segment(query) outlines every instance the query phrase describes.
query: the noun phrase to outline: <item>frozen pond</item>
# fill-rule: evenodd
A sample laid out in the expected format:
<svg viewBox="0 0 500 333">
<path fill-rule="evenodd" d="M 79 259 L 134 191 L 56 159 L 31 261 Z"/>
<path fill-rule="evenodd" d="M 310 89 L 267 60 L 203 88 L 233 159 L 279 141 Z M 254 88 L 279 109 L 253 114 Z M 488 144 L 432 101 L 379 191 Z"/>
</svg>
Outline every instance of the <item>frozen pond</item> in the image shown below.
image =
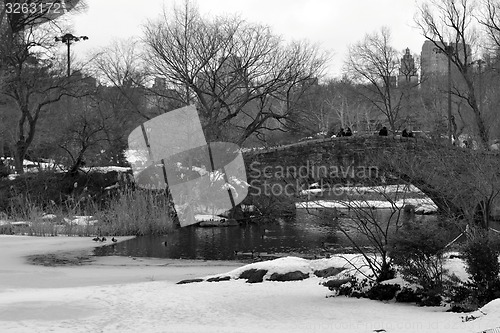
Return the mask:
<svg viewBox="0 0 500 333">
<path fill-rule="evenodd" d="M 96 249 L 95 254 L 99 256 L 114 255 L 141 257 L 217 260 L 227 260 L 236 259 L 235 252 L 248 252 L 289 253 L 318 254 L 324 249 L 324 242 L 341 247 L 352 246 L 338 230 L 331 210 L 317 211 L 313 214 L 303 209 L 298 209 L 296 217 L 289 220 L 279 220 L 269 224 L 261 225 L 252 224 L 245 226 L 239 226 L 215 228 L 189 227 L 177 229 L 169 235 L 161 236 L 147 236 L 137 237 L 131 240 Z M 383 209 L 378 210 L 382 220 L 390 211 Z M 419 219 L 435 219 L 435 216 L 415 216 Z"/>
</svg>

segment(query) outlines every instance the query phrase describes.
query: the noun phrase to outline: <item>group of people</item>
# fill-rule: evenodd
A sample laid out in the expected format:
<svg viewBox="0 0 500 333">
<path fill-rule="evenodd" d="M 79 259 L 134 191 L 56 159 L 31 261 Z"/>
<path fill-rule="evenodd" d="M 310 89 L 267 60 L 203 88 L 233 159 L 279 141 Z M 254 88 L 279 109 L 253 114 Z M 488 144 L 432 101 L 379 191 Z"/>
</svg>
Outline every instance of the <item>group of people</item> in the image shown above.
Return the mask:
<svg viewBox="0 0 500 333">
<path fill-rule="evenodd" d="M 410 138 L 414 137 L 414 133 L 410 130 L 409 132 L 407 129 L 404 129 L 401 134 L 401 137 L 408 137 Z M 384 126 L 379 132 L 379 136 L 388 136 L 388 131 L 387 127 Z"/>
<path fill-rule="evenodd" d="M 346 137 L 351 136 L 353 135 L 352 130 L 348 127 L 346 131 L 345 132 L 343 128 L 342 127 L 336 136 L 337 137 Z"/>
<path fill-rule="evenodd" d="M 412 131 L 410 130 L 411 131 L 407 131 L 405 128 L 402 132 L 401 136 L 404 137 L 414 137 L 414 135 Z"/>
<path fill-rule="evenodd" d="M 331 130 L 328 132 L 327 137 L 348 137 L 353 135 L 353 134 L 352 130 L 348 127 L 346 131 L 342 128 L 340 128 L 340 131 L 336 134 Z M 412 138 L 414 137 L 414 133 L 410 130 L 404 129 L 401 133 L 401 137 L 405 137 Z M 385 126 L 381 128 L 379 132 L 379 136 L 388 136 L 388 130 L 386 126 Z"/>
</svg>

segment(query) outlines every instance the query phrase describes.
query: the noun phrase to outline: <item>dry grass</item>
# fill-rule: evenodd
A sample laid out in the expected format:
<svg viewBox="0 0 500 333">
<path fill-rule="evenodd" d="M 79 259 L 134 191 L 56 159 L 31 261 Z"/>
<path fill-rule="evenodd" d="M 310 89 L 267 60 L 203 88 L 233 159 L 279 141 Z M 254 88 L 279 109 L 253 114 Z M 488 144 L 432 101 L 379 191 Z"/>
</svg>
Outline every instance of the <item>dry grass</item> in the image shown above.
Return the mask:
<svg viewBox="0 0 500 333">
<path fill-rule="evenodd" d="M 55 205 L 42 207 L 34 202 L 26 195 L 19 194 L 9 200 L 8 215 L 4 214 L 0 219 L 6 221 L 0 227 L 0 233 L 9 234 L 23 234 L 37 236 L 55 236 L 61 234 L 76 236 L 131 235 L 160 234 L 166 234 L 174 228 L 169 212 L 165 194 L 126 188 L 107 197 L 105 204 L 93 201 L 87 197 L 81 197 L 77 200 L 68 201 L 62 206 Z M 47 214 L 56 215 L 50 219 Z M 88 216 L 87 220 L 80 218 L 82 216 Z"/>
</svg>

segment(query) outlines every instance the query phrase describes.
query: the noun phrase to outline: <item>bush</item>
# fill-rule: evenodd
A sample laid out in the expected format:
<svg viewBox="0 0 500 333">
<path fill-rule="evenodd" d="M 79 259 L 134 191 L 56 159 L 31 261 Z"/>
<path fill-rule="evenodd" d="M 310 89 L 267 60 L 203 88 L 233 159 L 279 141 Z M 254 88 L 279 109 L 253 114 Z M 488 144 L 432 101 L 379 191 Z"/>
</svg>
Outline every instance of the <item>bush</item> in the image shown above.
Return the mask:
<svg viewBox="0 0 500 333">
<path fill-rule="evenodd" d="M 473 282 L 479 285 L 485 285 L 497 281 L 500 270 L 500 265 L 498 259 L 500 252 L 498 241 L 487 235 L 486 232 L 476 232 L 463 246 L 461 250 L 465 261 L 467 265 L 467 271 L 470 275 Z"/>
<path fill-rule="evenodd" d="M 366 278 L 361 279 L 353 277 L 348 278 L 336 280 L 330 280 L 323 284 L 331 290 L 336 291 L 338 296 L 357 297 L 355 298 L 367 297 L 366 295 L 367 291 L 373 287 L 373 281 Z M 346 281 L 345 284 L 341 282 Z"/>
<path fill-rule="evenodd" d="M 405 303 L 419 303 L 422 301 L 422 297 L 421 293 L 417 290 L 413 290 L 413 289 L 407 287 L 403 287 L 401 291 L 396 295 L 396 302 Z"/>
<path fill-rule="evenodd" d="M 426 291 L 422 290 L 422 299 L 419 303 L 419 305 L 424 306 L 440 306 L 443 299 L 441 295 L 442 290 L 434 290 Z"/>
<path fill-rule="evenodd" d="M 471 236 L 462 247 L 461 252 L 467 265 L 466 270 L 469 273 L 471 280 L 463 284 L 463 288 L 458 288 L 454 294 L 454 302 L 460 307 L 476 309 L 496 298 L 500 298 L 500 280 L 499 276 L 500 268 L 498 257 L 500 253 L 500 243 L 498 238 L 492 235 L 488 235 L 487 231 L 481 230 L 473 230 Z"/>
<path fill-rule="evenodd" d="M 396 295 L 397 291 L 400 290 L 400 286 L 396 284 L 375 284 L 366 294 L 366 295 L 369 299 L 376 300 L 384 301 L 393 299 Z"/>
<path fill-rule="evenodd" d="M 445 223 L 427 222 L 421 222 L 409 226 L 396 237 L 394 244 L 394 250 L 390 253 L 401 274 L 406 281 L 420 285 L 425 290 L 431 291 L 435 294 L 441 293 L 444 288 L 444 278 L 447 272 L 443 267 L 444 260 L 443 255 L 447 244 L 453 237 L 450 232 L 453 229 Z"/>
<path fill-rule="evenodd" d="M 451 305 L 450 311 L 455 312 L 471 312 L 476 310 L 480 307 L 478 301 L 473 295 L 473 287 L 470 282 L 466 283 L 461 283 L 451 288 L 449 294 L 449 298 Z"/>
</svg>

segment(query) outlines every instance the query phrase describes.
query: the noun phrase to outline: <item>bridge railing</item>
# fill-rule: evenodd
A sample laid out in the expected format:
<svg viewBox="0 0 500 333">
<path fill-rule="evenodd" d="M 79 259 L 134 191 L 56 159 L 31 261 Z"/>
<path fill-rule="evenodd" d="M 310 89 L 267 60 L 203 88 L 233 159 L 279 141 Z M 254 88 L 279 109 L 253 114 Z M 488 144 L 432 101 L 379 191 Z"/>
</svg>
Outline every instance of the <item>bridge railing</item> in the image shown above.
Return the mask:
<svg viewBox="0 0 500 333">
<path fill-rule="evenodd" d="M 416 143 L 422 140 L 421 138 L 413 138 L 389 137 L 379 136 L 371 132 L 366 132 L 366 134 L 357 135 L 349 137 L 338 137 L 324 138 L 312 139 L 294 143 L 282 145 L 271 147 L 262 147 L 250 149 L 244 149 L 242 153 L 249 154 L 264 154 L 288 149 L 294 147 L 300 147 L 320 144 L 330 142 L 337 142 L 342 141 L 347 142 L 361 139 L 366 140 L 373 140 L 379 142 L 385 142 L 388 140 L 396 140 L 399 142 L 409 142 Z M 424 141 L 429 141 L 428 139 Z"/>
</svg>

